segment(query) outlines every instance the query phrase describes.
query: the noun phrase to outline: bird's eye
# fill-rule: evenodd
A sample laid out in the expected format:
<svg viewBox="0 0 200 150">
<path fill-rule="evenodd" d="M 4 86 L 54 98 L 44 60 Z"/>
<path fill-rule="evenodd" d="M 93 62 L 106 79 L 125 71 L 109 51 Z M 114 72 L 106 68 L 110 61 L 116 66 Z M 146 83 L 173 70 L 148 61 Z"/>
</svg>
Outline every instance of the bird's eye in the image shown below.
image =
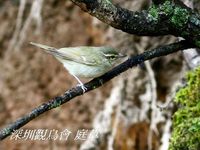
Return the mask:
<svg viewBox="0 0 200 150">
<path fill-rule="evenodd" d="M 113 55 L 108 57 L 110 58 L 108 59 L 113 59 L 117 58 Z"/>
<path fill-rule="evenodd" d="M 104 54 L 103 52 L 103 54 L 107 59 L 114 60 L 117 58 L 117 55 L 113 54 Z"/>
</svg>

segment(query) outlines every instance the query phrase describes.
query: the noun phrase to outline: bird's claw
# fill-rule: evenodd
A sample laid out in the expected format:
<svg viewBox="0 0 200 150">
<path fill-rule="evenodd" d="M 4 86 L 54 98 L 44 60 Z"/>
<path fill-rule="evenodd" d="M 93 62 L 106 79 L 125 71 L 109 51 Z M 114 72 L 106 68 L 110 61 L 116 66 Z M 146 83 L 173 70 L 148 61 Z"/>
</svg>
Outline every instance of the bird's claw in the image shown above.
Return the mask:
<svg viewBox="0 0 200 150">
<path fill-rule="evenodd" d="M 81 87 L 83 91 L 83 93 L 85 93 L 87 89 L 83 84 L 78 84 L 77 86 Z"/>
</svg>

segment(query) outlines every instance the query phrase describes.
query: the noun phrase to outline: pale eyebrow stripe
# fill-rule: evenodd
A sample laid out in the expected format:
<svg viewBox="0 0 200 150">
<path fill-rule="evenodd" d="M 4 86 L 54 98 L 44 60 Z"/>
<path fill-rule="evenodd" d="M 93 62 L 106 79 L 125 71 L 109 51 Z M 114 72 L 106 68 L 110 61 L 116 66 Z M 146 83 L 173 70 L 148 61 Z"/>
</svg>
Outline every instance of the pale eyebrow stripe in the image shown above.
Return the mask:
<svg viewBox="0 0 200 150">
<path fill-rule="evenodd" d="M 107 57 L 112 56 L 116 56 L 113 54 L 107 54 L 103 53 L 103 55 Z"/>
</svg>

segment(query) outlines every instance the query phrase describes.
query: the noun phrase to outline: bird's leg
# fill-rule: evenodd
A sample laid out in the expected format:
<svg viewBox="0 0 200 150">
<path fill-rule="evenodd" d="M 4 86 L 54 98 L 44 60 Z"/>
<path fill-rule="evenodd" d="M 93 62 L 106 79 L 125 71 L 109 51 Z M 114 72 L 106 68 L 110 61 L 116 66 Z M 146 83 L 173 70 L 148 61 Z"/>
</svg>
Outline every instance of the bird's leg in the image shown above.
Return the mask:
<svg viewBox="0 0 200 150">
<path fill-rule="evenodd" d="M 87 89 L 84 85 L 79 79 L 78 77 L 72 74 L 79 83 L 78 86 L 80 86 L 82 88 L 83 92 L 84 94 Z"/>
</svg>

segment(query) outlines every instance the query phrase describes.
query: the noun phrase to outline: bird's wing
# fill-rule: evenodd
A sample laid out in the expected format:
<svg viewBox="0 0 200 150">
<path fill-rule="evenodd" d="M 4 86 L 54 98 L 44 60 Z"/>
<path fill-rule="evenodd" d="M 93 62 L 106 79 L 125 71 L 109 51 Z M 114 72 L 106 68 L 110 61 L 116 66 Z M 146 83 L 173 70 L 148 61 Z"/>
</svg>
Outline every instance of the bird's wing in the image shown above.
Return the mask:
<svg viewBox="0 0 200 150">
<path fill-rule="evenodd" d="M 94 52 L 98 49 L 94 49 L 94 47 L 70 47 L 66 48 L 62 48 L 57 51 L 58 52 L 57 56 L 67 60 L 70 60 L 78 63 L 94 66 L 99 65 L 101 62 L 102 61 L 98 59 L 96 55 L 99 55 L 98 52 Z"/>
<path fill-rule="evenodd" d="M 44 49 L 46 52 L 51 54 L 58 58 L 59 58 L 72 61 L 83 64 L 94 66 L 99 65 L 101 62 L 102 61 L 98 59 L 97 54 L 98 56 L 100 51 L 99 48 L 101 47 L 88 47 L 84 46 L 78 47 L 69 47 L 65 48 L 57 49 L 56 48 L 41 44 L 32 42 L 29 43 L 40 48 Z"/>
</svg>

